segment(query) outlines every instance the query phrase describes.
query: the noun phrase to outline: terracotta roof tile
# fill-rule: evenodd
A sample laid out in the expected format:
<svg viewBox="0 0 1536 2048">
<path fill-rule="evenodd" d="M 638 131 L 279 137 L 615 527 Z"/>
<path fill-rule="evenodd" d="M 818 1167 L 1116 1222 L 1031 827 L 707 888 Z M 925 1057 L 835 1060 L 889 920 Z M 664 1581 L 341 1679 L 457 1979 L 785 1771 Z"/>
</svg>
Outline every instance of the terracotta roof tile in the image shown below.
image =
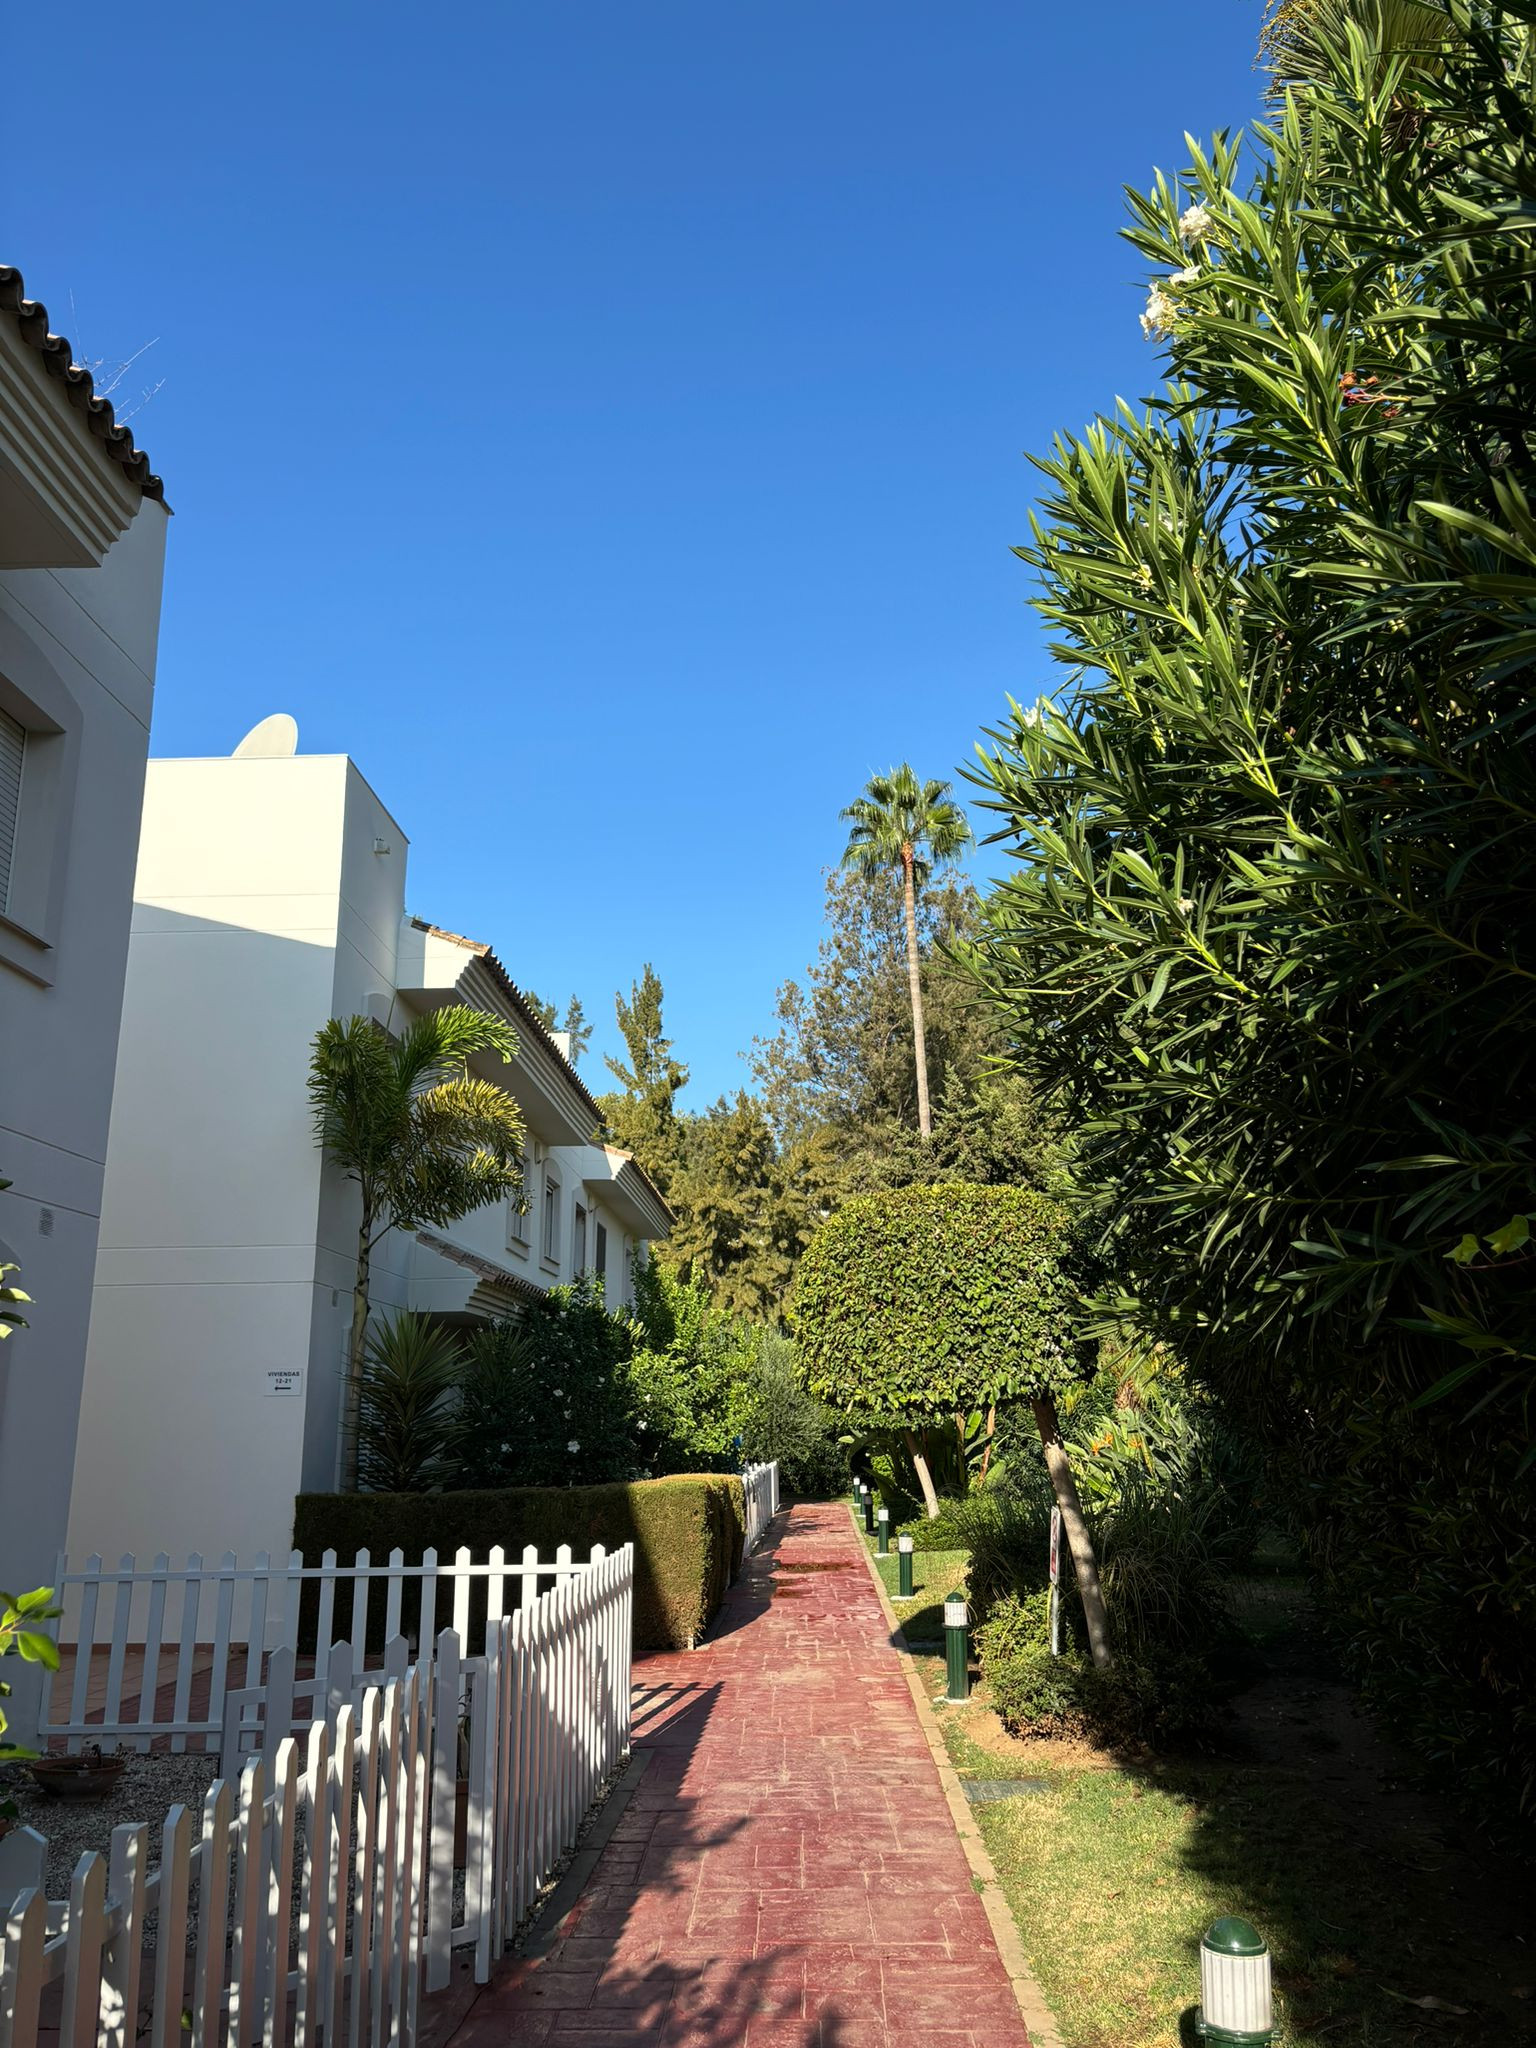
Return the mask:
<svg viewBox="0 0 1536 2048">
<path fill-rule="evenodd" d="M 459 946 L 479 957 L 501 984 L 520 1016 L 537 1035 L 553 1057 L 560 1060 L 573 1087 L 592 1112 L 595 1124 L 601 1126 L 602 1113 L 597 1103 L 523 991 L 517 986 L 488 945 L 419 918 L 412 917 L 412 924 L 429 935 Z"/>
<path fill-rule="evenodd" d="M 46 306 L 25 296 L 22 272 L 13 266 L 0 264 L 0 312 L 13 318 L 25 342 L 39 352 L 46 372 L 62 380 L 69 403 L 85 413 L 90 431 L 109 458 L 120 464 L 130 482 L 137 484 L 144 496 L 164 502 L 163 480 L 151 470 L 147 455 L 136 447 L 129 428 L 117 423 L 111 401 L 95 394 L 92 372 L 74 361 L 69 340 L 50 331 Z"/>
</svg>

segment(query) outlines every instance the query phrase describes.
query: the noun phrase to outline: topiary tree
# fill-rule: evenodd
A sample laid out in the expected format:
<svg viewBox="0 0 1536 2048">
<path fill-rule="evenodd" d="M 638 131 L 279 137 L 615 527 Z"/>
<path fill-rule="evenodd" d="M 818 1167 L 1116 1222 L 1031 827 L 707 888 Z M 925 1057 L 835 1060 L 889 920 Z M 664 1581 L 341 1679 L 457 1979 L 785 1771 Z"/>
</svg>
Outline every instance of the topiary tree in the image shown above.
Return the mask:
<svg viewBox="0 0 1536 2048">
<path fill-rule="evenodd" d="M 1046 1196 L 1016 1188 L 955 1183 L 914 1187 L 852 1201 L 824 1224 L 800 1261 L 791 1316 L 809 1386 L 820 1399 L 867 1424 L 894 1424 L 903 1430 L 932 1517 L 939 1512 L 933 1482 L 916 1434 L 923 1426 L 1021 1398 L 1031 1404 L 1074 1560 L 1094 1661 L 1107 1667 L 1110 1657 L 1095 1558 L 1057 1416 L 1057 1397 L 1092 1371 L 1074 1336 L 1074 1247 L 1066 1209 Z"/>
</svg>

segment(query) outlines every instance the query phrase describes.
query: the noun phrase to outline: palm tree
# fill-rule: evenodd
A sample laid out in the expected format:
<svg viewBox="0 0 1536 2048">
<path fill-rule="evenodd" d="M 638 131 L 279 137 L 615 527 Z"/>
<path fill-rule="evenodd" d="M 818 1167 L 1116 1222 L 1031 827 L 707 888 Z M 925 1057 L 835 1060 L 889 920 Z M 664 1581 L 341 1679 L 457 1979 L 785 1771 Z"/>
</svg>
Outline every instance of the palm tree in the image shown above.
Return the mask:
<svg viewBox="0 0 1536 2048">
<path fill-rule="evenodd" d="M 926 1139 L 932 1134 L 916 913 L 918 892 L 937 863 L 955 856 L 973 837 L 963 811 L 949 798 L 950 784 L 936 780 L 919 783 L 910 765 L 904 763 L 885 775 L 872 777 L 863 795 L 840 814 L 851 827 L 842 865 L 871 877 L 899 866 L 902 874 L 920 1133 Z"/>
<path fill-rule="evenodd" d="M 469 1074 L 468 1060 L 484 1052 L 510 1061 L 519 1043 L 509 1025 L 469 1007 L 455 1004 L 421 1017 L 395 1038 L 366 1016 L 330 1020 L 314 1039 L 309 1085 L 317 1142 L 360 1190 L 361 1204 L 353 1310 L 342 1418 L 346 1484 L 356 1484 L 358 1400 L 365 1370 L 372 1251 L 392 1228 L 442 1227 L 521 1188 L 524 1123 L 513 1097 L 495 1083 Z"/>
</svg>

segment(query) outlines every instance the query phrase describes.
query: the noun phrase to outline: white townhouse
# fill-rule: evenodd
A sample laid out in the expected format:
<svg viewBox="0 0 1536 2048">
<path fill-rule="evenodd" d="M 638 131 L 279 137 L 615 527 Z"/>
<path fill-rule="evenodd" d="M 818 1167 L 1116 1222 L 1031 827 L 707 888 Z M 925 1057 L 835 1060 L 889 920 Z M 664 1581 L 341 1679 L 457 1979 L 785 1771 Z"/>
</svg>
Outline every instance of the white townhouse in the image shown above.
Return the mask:
<svg viewBox="0 0 1536 2048">
<path fill-rule="evenodd" d="M 20 1265 L 19 1282 L 33 1298 L 28 1324 L 0 1345 L 0 1584 L 15 1591 L 47 1582 L 65 1533 L 80 1407 L 158 641 L 168 511 L 159 477 L 48 322 L 47 308 L 26 298 L 20 271 L 0 264 L 0 1179 L 0 1260 Z M 20 1690 L 12 1711 L 20 1733 L 29 1709 Z"/>
<path fill-rule="evenodd" d="M 260 724 L 228 758 L 151 760 L 148 771 L 82 1418 L 69 1525 L 70 1555 L 287 1553 L 295 1494 L 337 1484 L 339 1405 L 355 1275 L 356 1189 L 317 1149 L 306 1087 L 313 1036 L 330 1016 L 369 1015 L 389 1030 L 432 1008 L 464 1002 L 510 1022 L 520 1042 L 515 1061 L 476 1060 L 475 1069 L 516 1096 L 528 1130 L 524 1199 L 489 1205 L 446 1230 L 393 1234 L 375 1251 L 370 1294 L 375 1318 L 405 1306 L 459 1322 L 501 1318 L 583 1271 L 602 1275 L 610 1305 L 630 1299 L 632 1257 L 671 1226 L 666 1205 L 632 1158 L 597 1141 L 598 1104 L 490 948 L 406 913 L 407 838 L 349 757 L 297 755 L 294 723 L 281 714 Z"/>
</svg>

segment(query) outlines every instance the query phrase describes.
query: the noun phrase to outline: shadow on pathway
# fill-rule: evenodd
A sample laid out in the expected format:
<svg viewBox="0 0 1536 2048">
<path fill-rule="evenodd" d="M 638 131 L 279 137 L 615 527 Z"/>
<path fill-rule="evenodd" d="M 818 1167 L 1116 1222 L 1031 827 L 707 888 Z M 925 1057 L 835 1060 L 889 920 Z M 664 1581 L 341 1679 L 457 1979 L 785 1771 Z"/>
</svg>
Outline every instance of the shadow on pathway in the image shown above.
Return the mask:
<svg viewBox="0 0 1536 2048">
<path fill-rule="evenodd" d="M 451 2039 L 455 2048 L 547 2042 L 605 2048 L 1028 2048 L 1026 2033 L 845 1508 L 840 1504 L 784 1510 L 767 1545 L 750 1560 L 704 1645 L 691 1654 L 646 1658 L 635 1666 L 635 1745 L 650 1761 L 584 1889 L 544 1957 L 507 1963 L 475 1998 Z"/>
</svg>

